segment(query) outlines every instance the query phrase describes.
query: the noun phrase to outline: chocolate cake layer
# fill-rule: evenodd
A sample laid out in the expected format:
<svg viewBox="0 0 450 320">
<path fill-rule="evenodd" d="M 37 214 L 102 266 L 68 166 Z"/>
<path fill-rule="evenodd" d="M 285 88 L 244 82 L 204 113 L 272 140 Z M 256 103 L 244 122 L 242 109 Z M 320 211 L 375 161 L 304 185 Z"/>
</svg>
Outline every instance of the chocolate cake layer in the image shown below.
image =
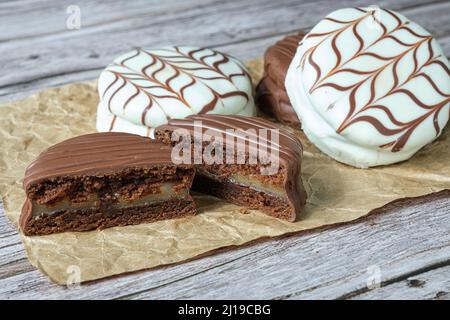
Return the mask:
<svg viewBox="0 0 450 320">
<path fill-rule="evenodd" d="M 300 127 L 300 122 L 293 108 L 287 95 L 284 83 L 288 68 L 296 52 L 299 43 L 304 37 L 304 33 L 297 33 L 299 34 L 287 36 L 267 49 L 264 56 L 264 73 L 262 78 L 256 89 L 256 100 L 259 108 L 264 112 L 274 117 L 278 120 L 296 127 Z"/>
<path fill-rule="evenodd" d="M 107 209 L 93 208 L 81 210 L 66 210 L 59 212 L 54 215 L 44 215 L 36 219 L 30 219 L 22 229 L 26 235 L 45 235 L 62 232 L 71 231 L 88 231 L 97 229 L 99 230 L 111 227 L 141 224 L 142 223 L 149 223 L 161 220 L 191 216 L 196 213 L 196 206 L 194 202 L 190 199 L 176 199 L 139 206 L 135 206 L 127 208 L 111 208 Z M 26 211 L 31 204 L 27 199 L 24 208 Z"/>
<path fill-rule="evenodd" d="M 233 140 L 233 148 L 236 161 L 240 149 L 246 150 L 245 163 L 208 163 L 204 161 L 196 164 L 196 176 L 193 188 L 199 191 L 215 195 L 237 204 L 246 206 L 253 209 L 259 209 L 273 216 L 295 222 L 298 213 L 300 213 L 306 201 L 306 196 L 300 176 L 301 170 L 302 146 L 299 140 L 291 133 L 276 126 L 272 123 L 263 119 L 254 117 L 214 115 L 213 114 L 191 116 L 185 119 L 171 119 L 167 125 L 163 125 L 155 129 L 155 138 L 162 142 L 176 146 L 179 140 L 177 136 L 189 136 L 193 155 L 199 147 L 204 154 L 210 144 L 208 137 L 214 137 L 221 136 L 223 142 Z M 266 146 L 268 155 L 277 154 L 278 167 L 276 171 L 269 174 L 264 173 L 262 169 L 271 166 L 260 158 L 255 162 L 251 163 L 251 154 Z M 260 131 L 271 131 L 278 133 L 278 141 L 273 140 L 274 136 L 268 134 L 267 137 L 260 135 Z M 230 150 L 225 142 L 222 151 L 225 159 Z M 241 197 L 236 190 L 248 190 Z M 258 200 L 252 199 L 251 193 L 258 196 Z M 250 134 L 244 135 L 238 135 L 237 132 L 245 132 Z M 211 139 L 213 146 L 217 140 Z M 192 161 L 196 161 L 193 156 Z M 266 200 L 261 200 L 263 196 Z"/>
<path fill-rule="evenodd" d="M 252 187 L 246 186 L 235 182 L 224 180 L 219 180 L 201 174 L 197 174 L 193 186 L 193 190 L 203 193 L 210 194 L 227 201 L 251 209 L 261 210 L 275 217 L 286 220 L 292 221 L 292 211 L 287 209 L 286 202 L 282 196 L 276 196 L 270 193 L 263 191 L 259 191 Z"/>
<path fill-rule="evenodd" d="M 195 213 L 195 205 L 189 193 L 194 175 L 194 168 L 190 165 L 174 165 L 171 160 L 171 147 L 145 137 L 123 133 L 97 133 L 77 137 L 57 144 L 44 151 L 27 169 L 23 183 L 27 198 L 21 214 L 20 225 L 25 235 L 37 235 L 67 231 L 82 231 L 113 226 L 149 222 L 169 217 L 183 216 Z M 169 211 L 162 213 L 163 207 Z"/>
</svg>

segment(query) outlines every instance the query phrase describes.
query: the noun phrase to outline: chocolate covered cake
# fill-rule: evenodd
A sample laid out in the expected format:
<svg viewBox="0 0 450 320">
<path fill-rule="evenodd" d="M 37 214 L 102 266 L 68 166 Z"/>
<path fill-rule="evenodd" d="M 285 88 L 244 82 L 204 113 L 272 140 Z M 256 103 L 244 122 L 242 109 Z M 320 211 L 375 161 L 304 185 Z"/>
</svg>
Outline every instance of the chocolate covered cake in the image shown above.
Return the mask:
<svg viewBox="0 0 450 320">
<path fill-rule="evenodd" d="M 293 35 L 289 35 L 268 48 L 265 53 L 264 58 L 264 74 L 256 89 L 256 101 L 259 108 L 264 112 L 282 122 L 296 127 L 300 127 L 300 122 L 291 104 L 285 88 L 285 80 L 288 68 L 296 52 L 299 43 L 304 37 L 304 33 L 300 33 Z"/>
<path fill-rule="evenodd" d="M 171 119 L 168 124 L 155 128 L 155 138 L 180 150 L 180 159 L 191 160 L 196 166 L 196 175 L 193 185 L 193 190 L 213 195 L 239 205 L 253 209 L 258 209 L 272 216 L 294 222 L 305 204 L 306 196 L 300 176 L 300 168 L 302 156 L 302 146 L 299 140 L 291 133 L 274 125 L 270 122 L 259 118 L 238 116 L 214 115 L 194 115 L 184 119 Z M 181 146 L 186 147 L 187 142 L 190 152 L 189 156 L 184 158 L 186 149 L 178 148 Z"/>
<path fill-rule="evenodd" d="M 96 133 L 81 136 L 64 141 L 47 149 L 27 168 L 23 184 L 27 198 L 22 210 L 20 225 L 25 235 L 40 235 L 68 231 L 82 231 L 149 222 L 163 219 L 174 218 L 195 214 L 196 207 L 189 193 L 194 175 L 194 168 L 190 165 L 174 165 L 171 160 L 171 147 L 145 137 L 124 133 Z"/>
</svg>

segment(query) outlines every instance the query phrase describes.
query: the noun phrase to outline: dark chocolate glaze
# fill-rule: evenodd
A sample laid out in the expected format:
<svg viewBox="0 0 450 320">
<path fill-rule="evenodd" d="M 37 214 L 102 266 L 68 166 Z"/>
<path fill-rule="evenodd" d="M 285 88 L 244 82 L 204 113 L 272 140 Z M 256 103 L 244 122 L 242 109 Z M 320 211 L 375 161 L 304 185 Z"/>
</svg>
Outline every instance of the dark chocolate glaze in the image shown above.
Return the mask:
<svg viewBox="0 0 450 320">
<path fill-rule="evenodd" d="M 264 112 L 274 117 L 278 120 L 296 127 L 300 127 L 300 122 L 291 104 L 286 91 L 284 83 L 288 68 L 296 52 L 299 42 L 304 38 L 304 33 L 297 33 L 299 34 L 287 36 L 266 50 L 264 57 L 264 73 L 262 78 L 256 89 L 256 101 L 260 109 Z"/>
<path fill-rule="evenodd" d="M 301 143 L 295 135 L 285 129 L 279 127 L 268 121 L 261 118 L 232 115 L 224 115 L 209 114 L 205 115 L 193 115 L 183 119 L 171 119 L 168 124 L 162 125 L 155 129 L 155 136 L 157 140 L 162 137 L 164 132 L 171 132 L 179 128 L 185 129 L 189 131 L 192 137 L 194 137 L 194 129 L 199 127 L 198 121 L 201 121 L 201 128 L 202 132 L 208 130 L 222 135 L 224 141 L 226 141 L 226 129 L 244 129 L 242 130 L 254 129 L 258 134 L 258 129 L 279 129 L 279 144 L 272 144 L 269 138 L 265 140 L 266 144 L 270 152 L 274 148 L 278 149 L 280 167 L 286 170 L 284 178 L 284 187 L 292 209 L 292 213 L 288 220 L 292 221 L 296 221 L 296 216 L 302 209 L 306 201 L 306 194 L 300 177 L 301 171 L 301 164 L 303 148 Z M 243 142 L 250 147 L 250 139 L 247 137 Z M 261 143 L 264 141 L 260 136 L 258 142 Z"/>
<path fill-rule="evenodd" d="M 84 135 L 69 139 L 50 147 L 39 155 L 26 169 L 23 185 L 26 192 L 29 187 L 46 179 L 62 176 L 75 176 L 80 175 L 109 173 L 127 167 L 142 167 L 168 164 L 173 165 L 171 159 L 171 148 L 163 144 L 145 137 L 126 133 L 105 132 L 107 133 L 96 133 Z"/>
</svg>

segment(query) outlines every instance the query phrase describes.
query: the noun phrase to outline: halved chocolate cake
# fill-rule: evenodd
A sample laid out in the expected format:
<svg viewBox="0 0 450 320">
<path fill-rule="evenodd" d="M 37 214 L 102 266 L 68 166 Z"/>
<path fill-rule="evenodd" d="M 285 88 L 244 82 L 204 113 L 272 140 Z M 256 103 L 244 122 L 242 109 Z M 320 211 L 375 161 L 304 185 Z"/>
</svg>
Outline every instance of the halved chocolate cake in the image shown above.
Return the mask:
<svg viewBox="0 0 450 320">
<path fill-rule="evenodd" d="M 27 198 L 22 210 L 20 225 L 25 235 L 41 235 L 66 231 L 82 231 L 149 222 L 163 219 L 174 218 L 195 214 L 196 207 L 189 193 L 194 176 L 194 168 L 190 165 L 174 165 L 171 160 L 171 147 L 145 137 L 124 133 L 96 133 L 81 136 L 64 141 L 47 149 L 27 168 L 23 184 Z"/>
<path fill-rule="evenodd" d="M 306 195 L 300 175 L 301 170 L 302 146 L 299 140 L 290 132 L 260 118 L 252 117 L 218 115 L 209 114 L 189 116 L 185 119 L 171 119 L 168 124 L 155 128 L 155 138 L 163 143 L 172 145 L 174 149 L 174 155 L 178 155 L 179 161 L 190 161 L 196 164 L 196 174 L 193 185 L 193 190 L 214 195 L 233 203 L 253 209 L 258 209 L 272 216 L 290 221 L 295 221 L 297 216 L 305 205 Z M 189 149 L 185 148 L 188 144 Z"/>
</svg>

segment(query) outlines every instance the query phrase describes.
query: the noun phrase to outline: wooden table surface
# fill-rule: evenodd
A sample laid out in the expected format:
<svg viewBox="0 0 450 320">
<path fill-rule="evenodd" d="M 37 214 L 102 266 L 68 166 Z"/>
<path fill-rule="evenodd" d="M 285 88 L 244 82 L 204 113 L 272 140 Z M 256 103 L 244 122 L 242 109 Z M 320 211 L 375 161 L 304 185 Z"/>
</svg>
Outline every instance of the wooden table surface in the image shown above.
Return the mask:
<svg viewBox="0 0 450 320">
<path fill-rule="evenodd" d="M 400 203 L 391 204 L 380 213 L 354 223 L 333 228 L 325 228 L 279 239 L 268 240 L 177 265 L 163 267 L 68 288 L 53 284 L 28 262 L 17 232 L 0 211 L 0 298 L 41 299 L 175 299 L 180 298 L 295 299 L 312 298 L 387 299 L 450 299 L 450 192 L 441 192 L 435 200 L 418 199 L 406 207 Z M 150 48 L 171 44 L 215 47 L 244 60 L 261 57 L 266 47 L 284 35 L 300 30 L 307 31 L 322 17 L 337 8 L 369 5 L 376 1 L 292 0 L 232 0 L 96 1 L 18 0 L 0 2 L 0 102 L 10 101 L 44 88 L 96 78 L 101 70 L 116 56 L 137 46 Z M 446 54 L 450 56 L 450 0 L 383 0 L 376 5 L 399 11 L 425 27 L 438 39 Z M 70 16 L 80 8 L 81 26 L 74 30 Z"/>
</svg>

